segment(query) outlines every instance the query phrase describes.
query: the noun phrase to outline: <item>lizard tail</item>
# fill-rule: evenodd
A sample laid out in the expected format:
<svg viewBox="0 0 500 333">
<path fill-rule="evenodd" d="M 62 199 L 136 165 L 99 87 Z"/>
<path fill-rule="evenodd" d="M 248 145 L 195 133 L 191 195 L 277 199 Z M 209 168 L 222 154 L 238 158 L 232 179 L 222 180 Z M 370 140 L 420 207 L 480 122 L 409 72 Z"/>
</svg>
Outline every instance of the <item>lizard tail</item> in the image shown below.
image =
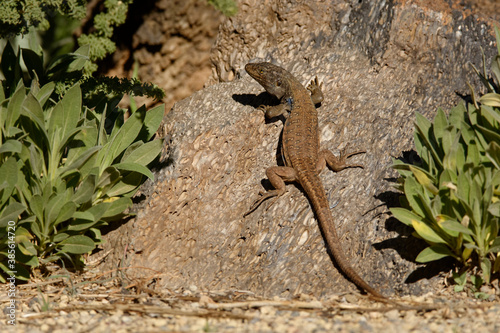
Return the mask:
<svg viewBox="0 0 500 333">
<path fill-rule="evenodd" d="M 374 296 L 377 299 L 385 299 L 385 297 L 373 288 L 358 275 L 344 255 L 335 227 L 333 219 L 326 196 L 325 191 L 319 178 L 315 173 L 312 177 L 318 178 L 307 181 L 301 181 L 302 186 L 308 195 L 316 213 L 321 231 L 329 249 L 341 271 L 355 284 L 360 288 Z"/>
</svg>

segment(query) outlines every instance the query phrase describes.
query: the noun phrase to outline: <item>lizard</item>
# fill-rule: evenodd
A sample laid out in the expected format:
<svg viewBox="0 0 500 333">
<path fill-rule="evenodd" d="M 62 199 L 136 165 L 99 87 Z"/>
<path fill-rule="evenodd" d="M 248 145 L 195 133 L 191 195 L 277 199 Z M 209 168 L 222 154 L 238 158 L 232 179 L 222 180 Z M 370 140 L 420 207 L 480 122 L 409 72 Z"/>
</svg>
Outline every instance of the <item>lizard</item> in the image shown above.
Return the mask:
<svg viewBox="0 0 500 333">
<path fill-rule="evenodd" d="M 282 136 L 282 154 L 285 166 L 272 166 L 266 169 L 266 175 L 274 189 L 260 193 L 260 198 L 254 202 L 246 215 L 254 211 L 264 200 L 275 197 L 271 205 L 286 192 L 285 182 L 298 182 L 304 190 L 316 214 L 320 228 L 326 243 L 337 264 L 346 276 L 357 286 L 377 299 L 384 300 L 386 298 L 362 279 L 352 267 L 344 255 L 335 227 L 333 218 L 322 182 L 319 177 L 319 173 L 328 165 L 333 171 L 338 172 L 346 168 L 363 167 L 358 164 L 347 164 L 346 159 L 356 154 L 365 153 L 365 151 L 358 151 L 347 154 L 344 149 L 338 157 L 328 150 L 320 150 L 318 119 L 316 105 L 321 103 L 324 98 L 321 89 L 323 84 L 319 85 L 317 77 L 308 85 L 307 89 L 288 71 L 276 65 L 266 62 L 260 63 L 248 63 L 245 67 L 246 72 L 262 86 L 267 92 L 280 100 L 280 104 L 272 106 L 264 105 L 258 107 L 265 112 L 266 118 L 273 118 L 282 115 L 286 118 Z"/>
</svg>

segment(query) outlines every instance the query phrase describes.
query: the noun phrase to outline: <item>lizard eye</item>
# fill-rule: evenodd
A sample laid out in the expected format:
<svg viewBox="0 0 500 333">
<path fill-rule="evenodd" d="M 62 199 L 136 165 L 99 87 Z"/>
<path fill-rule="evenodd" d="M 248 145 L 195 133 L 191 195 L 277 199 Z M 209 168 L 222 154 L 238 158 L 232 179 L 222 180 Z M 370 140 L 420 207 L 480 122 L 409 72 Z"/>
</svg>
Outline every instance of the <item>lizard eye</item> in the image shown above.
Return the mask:
<svg viewBox="0 0 500 333">
<path fill-rule="evenodd" d="M 281 86 L 282 83 L 281 80 L 278 79 L 276 82 L 276 84 L 278 87 Z"/>
</svg>

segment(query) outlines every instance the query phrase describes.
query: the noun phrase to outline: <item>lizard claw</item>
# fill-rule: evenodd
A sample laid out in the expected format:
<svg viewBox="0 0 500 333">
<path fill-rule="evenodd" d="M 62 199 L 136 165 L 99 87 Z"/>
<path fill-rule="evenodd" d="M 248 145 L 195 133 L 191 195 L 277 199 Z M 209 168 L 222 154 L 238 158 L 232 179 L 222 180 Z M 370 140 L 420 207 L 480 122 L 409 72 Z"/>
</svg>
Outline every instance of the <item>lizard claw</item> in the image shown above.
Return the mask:
<svg viewBox="0 0 500 333">
<path fill-rule="evenodd" d="M 318 78 L 317 79 L 317 75 L 310 83 L 307 87 L 308 90 L 312 93 L 313 93 L 319 89 L 320 90 L 321 90 L 323 86 L 323 81 L 320 85 Z"/>
<path fill-rule="evenodd" d="M 366 151 L 362 150 L 357 151 L 348 153 L 346 153 L 347 149 L 347 145 L 340 153 L 340 157 L 339 159 L 342 164 L 344 164 L 345 168 L 353 168 L 355 167 L 364 168 L 364 166 L 360 164 L 346 164 L 346 160 L 352 156 L 363 153 L 366 153 Z"/>
<path fill-rule="evenodd" d="M 307 86 L 307 90 L 309 90 L 311 94 L 311 98 L 313 102 L 315 105 L 320 103 L 323 101 L 324 97 L 322 92 L 323 82 L 320 85 L 317 77 L 316 75 L 315 79 L 311 80 L 310 84 Z"/>
<path fill-rule="evenodd" d="M 257 107 L 257 110 L 261 111 L 265 113 L 267 112 L 268 106 L 264 105 L 261 105 Z"/>
</svg>

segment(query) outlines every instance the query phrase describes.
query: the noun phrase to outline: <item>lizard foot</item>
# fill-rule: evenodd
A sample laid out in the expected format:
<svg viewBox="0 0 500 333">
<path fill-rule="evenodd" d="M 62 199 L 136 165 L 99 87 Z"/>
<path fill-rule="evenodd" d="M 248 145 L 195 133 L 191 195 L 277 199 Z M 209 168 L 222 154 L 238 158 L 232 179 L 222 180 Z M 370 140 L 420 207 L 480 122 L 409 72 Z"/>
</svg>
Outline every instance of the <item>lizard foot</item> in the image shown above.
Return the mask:
<svg viewBox="0 0 500 333">
<path fill-rule="evenodd" d="M 353 168 L 355 167 L 364 168 L 362 164 L 348 164 L 347 165 L 346 160 L 352 156 L 363 153 L 366 153 L 366 151 L 361 150 L 353 152 L 347 153 L 346 154 L 347 149 L 347 145 L 341 152 L 340 154 L 339 161 L 343 166 L 345 168 Z"/>
<path fill-rule="evenodd" d="M 311 98 L 314 104 L 319 104 L 323 101 L 324 97 L 322 91 L 323 82 L 320 85 L 317 77 L 317 75 L 314 80 L 311 80 L 310 84 L 307 86 L 307 90 L 309 90 L 311 94 Z"/>
<path fill-rule="evenodd" d="M 325 161 L 334 172 L 338 172 L 344 169 L 349 168 L 354 168 L 356 167 L 363 168 L 363 165 L 359 164 L 348 164 L 347 159 L 352 156 L 366 152 L 361 150 L 349 153 L 346 153 L 347 147 L 340 151 L 340 157 L 335 156 L 331 151 L 327 150 L 322 150 L 320 153 L 320 158 L 317 169 L 319 173 L 325 165 L 324 163 Z"/>
</svg>

